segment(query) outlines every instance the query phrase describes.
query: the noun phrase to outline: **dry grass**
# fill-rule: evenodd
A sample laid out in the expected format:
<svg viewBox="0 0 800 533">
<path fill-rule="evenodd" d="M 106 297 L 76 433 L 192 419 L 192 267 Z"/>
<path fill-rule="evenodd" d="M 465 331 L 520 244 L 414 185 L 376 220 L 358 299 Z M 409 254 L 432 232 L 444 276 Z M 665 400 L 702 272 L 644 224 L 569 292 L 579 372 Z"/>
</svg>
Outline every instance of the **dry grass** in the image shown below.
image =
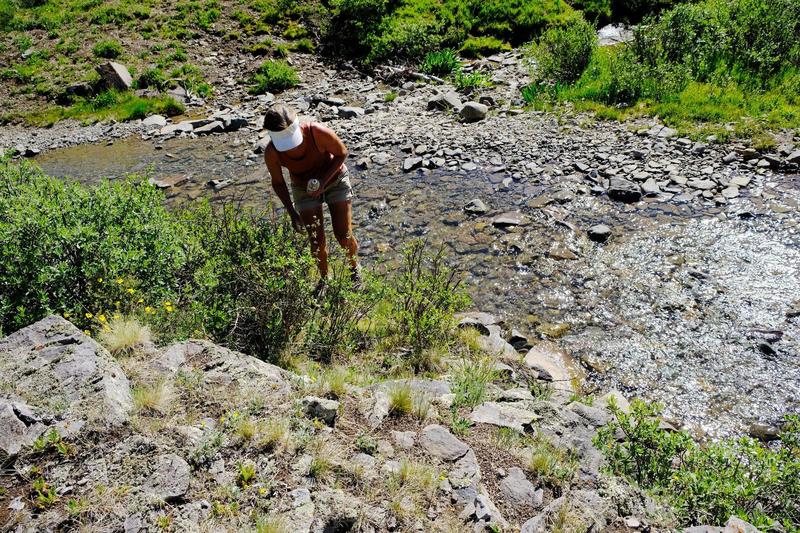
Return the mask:
<svg viewBox="0 0 800 533">
<path fill-rule="evenodd" d="M 332 367 L 324 370 L 317 383 L 316 393 L 318 396 L 325 397 L 337 400 L 346 396 L 347 392 L 348 372 L 346 368 L 342 367 Z"/>
<path fill-rule="evenodd" d="M 285 418 L 270 418 L 259 435 L 258 446 L 263 449 L 276 454 L 280 454 L 290 449 L 292 437 L 289 420 Z"/>
<path fill-rule="evenodd" d="M 400 518 L 409 523 L 415 519 L 422 516 L 429 503 L 435 499 L 440 480 L 439 472 L 430 465 L 415 462 L 403 459 L 400 464 L 400 469 L 388 477 L 386 481 L 386 487 L 391 504 L 392 511 Z"/>
<path fill-rule="evenodd" d="M 170 390 L 165 381 L 161 380 L 151 383 L 146 383 L 134 385 L 131 390 L 131 394 L 134 407 L 134 411 L 138 414 L 150 415 L 155 414 L 159 414 L 163 415 L 167 413 L 172 395 Z"/>
<path fill-rule="evenodd" d="M 314 482 L 321 484 L 328 484 L 333 481 L 337 467 L 341 464 L 342 451 L 336 444 L 321 437 L 315 437 L 309 444 L 307 451 L 311 454 L 312 458 L 307 474 Z"/>
<path fill-rule="evenodd" d="M 289 533 L 290 529 L 286 524 L 285 520 L 281 517 L 270 515 L 265 516 L 261 516 L 256 519 L 256 527 L 255 529 L 256 533 Z"/>
<path fill-rule="evenodd" d="M 108 323 L 107 327 L 100 331 L 98 335 L 98 340 L 111 354 L 116 356 L 127 355 L 151 342 L 151 331 L 147 326 L 142 324 L 135 318 L 130 318 L 122 317 L 113 319 Z"/>
</svg>

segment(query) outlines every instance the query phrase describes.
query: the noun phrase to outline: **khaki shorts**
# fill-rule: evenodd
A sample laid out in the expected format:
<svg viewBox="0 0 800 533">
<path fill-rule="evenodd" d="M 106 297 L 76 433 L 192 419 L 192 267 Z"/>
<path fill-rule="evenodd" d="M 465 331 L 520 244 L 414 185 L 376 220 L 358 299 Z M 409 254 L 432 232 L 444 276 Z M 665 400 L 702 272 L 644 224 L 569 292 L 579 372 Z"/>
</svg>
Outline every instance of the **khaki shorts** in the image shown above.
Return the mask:
<svg viewBox="0 0 800 533">
<path fill-rule="evenodd" d="M 350 201 L 353 197 L 353 192 L 349 177 L 349 171 L 345 168 L 323 194 L 316 198 L 310 197 L 304 188 L 292 183 L 291 187 L 293 200 L 296 210 L 300 212 L 320 207 L 324 202 L 329 205 L 345 201 Z"/>
</svg>

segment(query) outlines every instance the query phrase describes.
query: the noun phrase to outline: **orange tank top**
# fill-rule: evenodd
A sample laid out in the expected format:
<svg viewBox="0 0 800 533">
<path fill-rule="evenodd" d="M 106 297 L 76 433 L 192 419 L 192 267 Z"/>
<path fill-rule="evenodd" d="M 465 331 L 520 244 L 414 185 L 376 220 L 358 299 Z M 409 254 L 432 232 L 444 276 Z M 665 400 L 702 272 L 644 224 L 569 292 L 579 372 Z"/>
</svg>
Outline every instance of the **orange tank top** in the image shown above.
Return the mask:
<svg viewBox="0 0 800 533">
<path fill-rule="evenodd" d="M 284 153 L 278 152 L 279 159 L 282 166 L 288 169 L 291 177 L 292 181 L 300 185 L 305 185 L 311 178 L 320 178 L 322 173 L 327 169 L 331 161 L 334 157 L 331 153 L 320 150 L 316 142 L 313 123 L 301 125 L 304 150 L 303 155 L 298 158 L 291 158 Z"/>
</svg>

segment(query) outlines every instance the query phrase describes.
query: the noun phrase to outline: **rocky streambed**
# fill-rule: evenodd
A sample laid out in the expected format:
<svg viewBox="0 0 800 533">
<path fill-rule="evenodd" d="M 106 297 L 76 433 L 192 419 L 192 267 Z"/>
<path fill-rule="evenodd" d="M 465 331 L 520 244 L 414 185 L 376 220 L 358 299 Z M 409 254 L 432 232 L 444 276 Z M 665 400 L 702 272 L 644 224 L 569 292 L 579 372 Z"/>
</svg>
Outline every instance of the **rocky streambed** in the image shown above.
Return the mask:
<svg viewBox="0 0 800 533">
<path fill-rule="evenodd" d="M 451 88 L 406 79 L 380 80 L 312 67 L 311 83 L 279 97 L 313 119 L 324 121 L 341 135 L 350 149 L 356 194 L 355 220 L 365 258 L 395 254 L 410 238 L 421 237 L 446 247 L 451 258 L 466 271 L 468 286 L 477 307 L 498 313 L 530 341 L 540 338 L 556 341 L 585 370 L 589 389 L 618 388 L 628 395 L 664 402 L 669 417 L 699 434 L 718 436 L 747 432 L 753 424 L 775 425 L 783 414 L 800 409 L 800 322 L 800 252 L 797 163 L 800 158 L 790 134 L 769 153 L 708 140 L 689 140 L 651 119 L 622 124 L 592 120 L 584 116 L 556 116 L 521 111 L 518 87 L 526 81 L 520 58 L 512 53 L 473 65 L 492 74 L 498 85 L 469 97 L 453 93 Z M 159 124 L 134 128 L 138 136 L 47 151 L 36 158 L 47 172 L 91 182 L 132 172 L 149 173 L 174 205 L 209 196 L 213 201 L 265 205 L 272 197 L 260 153 L 264 144 L 259 115 L 273 97 L 243 98 L 208 114 L 238 118 L 236 132 L 199 132 Z M 467 99 L 486 106 L 487 116 L 479 119 L 459 112 Z"/>
</svg>

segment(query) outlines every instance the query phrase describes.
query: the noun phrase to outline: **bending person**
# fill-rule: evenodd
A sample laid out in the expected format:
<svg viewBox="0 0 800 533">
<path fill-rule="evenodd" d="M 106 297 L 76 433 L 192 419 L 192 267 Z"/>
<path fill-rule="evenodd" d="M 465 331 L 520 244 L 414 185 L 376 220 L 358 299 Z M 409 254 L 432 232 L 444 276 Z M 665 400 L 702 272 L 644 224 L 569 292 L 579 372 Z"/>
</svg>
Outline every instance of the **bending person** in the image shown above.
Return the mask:
<svg viewBox="0 0 800 533">
<path fill-rule="evenodd" d="M 347 148 L 332 130 L 318 123 L 301 124 L 294 111 L 282 105 L 275 105 L 265 112 L 264 128 L 268 130 L 271 141 L 265 149 L 265 162 L 271 176 L 272 186 L 291 218 L 295 228 L 299 231 L 304 227 L 308 234 L 312 252 L 316 258 L 322 281 L 328 276 L 328 260 L 322 204 L 327 202 L 332 219 L 335 238 L 347 253 L 353 279 L 359 282 L 359 275 L 357 258 L 358 244 L 352 232 L 352 202 L 353 194 L 348 170 L 344 162 L 348 154 Z M 283 174 L 282 168 L 288 169 L 291 182 L 291 198 Z"/>
</svg>

